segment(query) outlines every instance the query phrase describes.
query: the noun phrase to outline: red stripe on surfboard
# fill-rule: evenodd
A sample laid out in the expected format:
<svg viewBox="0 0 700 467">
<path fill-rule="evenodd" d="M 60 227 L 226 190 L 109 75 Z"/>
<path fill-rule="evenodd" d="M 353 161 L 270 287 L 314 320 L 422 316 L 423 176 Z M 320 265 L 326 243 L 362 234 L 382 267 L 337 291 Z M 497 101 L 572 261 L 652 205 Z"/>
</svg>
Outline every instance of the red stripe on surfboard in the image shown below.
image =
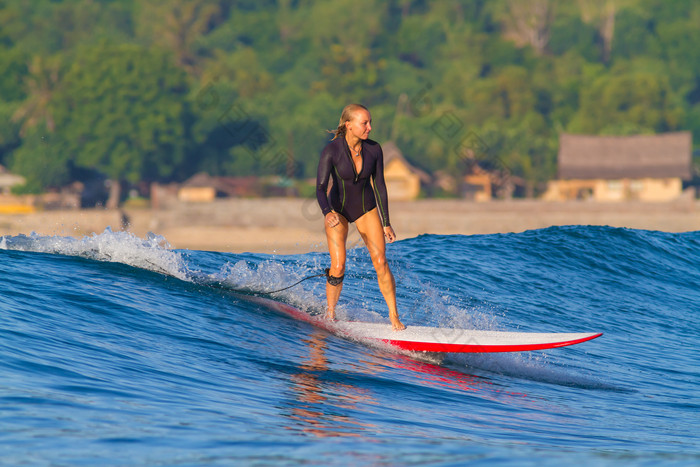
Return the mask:
<svg viewBox="0 0 700 467">
<path fill-rule="evenodd" d="M 597 333 L 578 339 L 550 343 L 532 344 L 513 344 L 491 345 L 465 344 L 436 343 L 428 342 L 406 341 L 398 339 L 383 339 L 374 337 L 358 335 L 338 327 L 334 321 L 329 321 L 319 316 L 312 316 L 291 305 L 262 297 L 243 297 L 249 300 L 266 304 L 294 318 L 311 324 L 337 335 L 355 340 L 381 342 L 402 350 L 419 352 L 454 353 L 483 353 L 531 351 L 549 349 L 573 345 L 600 337 L 604 333 Z"/>
<path fill-rule="evenodd" d="M 598 333 L 593 335 L 578 339 L 553 343 L 539 344 L 503 345 L 487 345 L 465 344 L 433 343 L 405 341 L 400 340 L 382 339 L 383 342 L 401 349 L 411 351 L 447 353 L 480 353 L 503 352 L 515 352 L 541 350 L 561 347 L 573 345 L 600 337 L 603 333 Z"/>
</svg>

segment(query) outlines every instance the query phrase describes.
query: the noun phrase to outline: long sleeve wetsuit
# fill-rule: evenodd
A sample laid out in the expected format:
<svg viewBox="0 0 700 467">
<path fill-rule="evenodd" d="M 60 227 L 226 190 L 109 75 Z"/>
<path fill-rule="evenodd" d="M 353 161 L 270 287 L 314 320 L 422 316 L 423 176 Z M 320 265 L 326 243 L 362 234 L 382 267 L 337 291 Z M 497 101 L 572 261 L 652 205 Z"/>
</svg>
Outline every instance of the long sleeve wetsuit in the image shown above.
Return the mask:
<svg viewBox="0 0 700 467">
<path fill-rule="evenodd" d="M 326 145 L 321 154 L 317 175 L 316 193 L 318 202 L 324 216 L 329 212 L 334 211 L 342 215 L 351 223 L 377 206 L 381 217 L 383 226 L 389 226 L 388 199 L 386 185 L 384 178 L 383 153 L 380 144 L 368 139 L 361 142 L 362 147 L 361 156 L 363 161 L 361 170 L 358 174 L 348 145 L 344 137 L 339 137 Z M 328 177 L 332 178 L 332 187 L 328 194 Z"/>
</svg>

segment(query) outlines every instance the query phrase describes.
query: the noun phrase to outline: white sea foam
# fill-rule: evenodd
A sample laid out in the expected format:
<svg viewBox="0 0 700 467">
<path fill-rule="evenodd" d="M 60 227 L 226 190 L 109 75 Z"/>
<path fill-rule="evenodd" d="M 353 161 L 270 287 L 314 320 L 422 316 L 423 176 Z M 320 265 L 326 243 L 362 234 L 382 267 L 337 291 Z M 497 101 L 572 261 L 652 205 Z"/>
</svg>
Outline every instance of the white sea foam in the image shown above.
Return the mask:
<svg viewBox="0 0 700 467">
<path fill-rule="evenodd" d="M 78 238 L 63 236 L 43 236 L 33 232 L 29 235 L 21 235 L 1 238 L 0 245 L 1 249 L 57 254 L 81 257 L 101 261 L 122 263 L 128 265 L 167 274 L 187 281 L 189 274 L 182 256 L 178 251 L 173 251 L 164 237 L 150 233 L 142 239 L 129 232 L 114 232 L 108 227 L 104 232 Z"/>
<path fill-rule="evenodd" d="M 319 282 L 301 282 L 304 278 L 319 273 L 317 268 L 305 268 L 301 271 L 297 271 L 298 267 L 292 268 L 277 260 L 264 261 L 257 265 L 253 265 L 243 260 L 225 264 L 218 273 L 208 277 L 232 290 L 257 294 L 267 294 L 306 311 L 318 311 L 324 308 L 323 302 L 317 290 Z"/>
</svg>

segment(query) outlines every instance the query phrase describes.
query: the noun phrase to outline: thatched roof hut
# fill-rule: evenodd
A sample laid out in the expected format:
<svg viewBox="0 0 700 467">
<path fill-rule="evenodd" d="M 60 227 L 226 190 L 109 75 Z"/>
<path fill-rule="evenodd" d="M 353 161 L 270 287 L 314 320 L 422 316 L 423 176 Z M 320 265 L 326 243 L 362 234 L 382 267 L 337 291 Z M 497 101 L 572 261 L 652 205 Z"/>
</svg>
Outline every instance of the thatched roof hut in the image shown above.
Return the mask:
<svg viewBox="0 0 700 467">
<path fill-rule="evenodd" d="M 613 179 L 672 178 L 676 177 L 686 180 L 691 179 L 692 137 L 690 132 L 677 132 L 653 135 L 615 136 L 601 136 L 562 134 L 560 138 L 560 145 L 558 157 L 558 179 Z"/>
</svg>

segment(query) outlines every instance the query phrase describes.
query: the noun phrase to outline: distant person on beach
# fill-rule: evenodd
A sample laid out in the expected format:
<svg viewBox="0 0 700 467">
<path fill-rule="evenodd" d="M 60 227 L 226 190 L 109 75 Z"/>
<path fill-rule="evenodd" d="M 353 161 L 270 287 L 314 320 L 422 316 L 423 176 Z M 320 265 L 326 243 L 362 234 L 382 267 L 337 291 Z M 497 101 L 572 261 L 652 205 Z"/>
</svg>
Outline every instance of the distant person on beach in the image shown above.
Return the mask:
<svg viewBox="0 0 700 467">
<path fill-rule="evenodd" d="M 335 308 L 341 293 L 346 261 L 346 243 L 350 222 L 354 222 L 369 251 L 378 279 L 379 286 L 389 309 L 389 318 L 395 331 L 406 329 L 398 317 L 395 280 L 386 260 L 386 240 L 393 242 L 396 236 L 389 220 L 387 192 L 384 175 L 382 146 L 368 138 L 371 128 L 371 115 L 367 108 L 359 104 L 350 104 L 343 109 L 337 129 L 331 132 L 334 136 L 321 153 L 317 174 L 316 198 L 325 217 L 325 227 L 331 260 L 331 265 L 327 272 L 327 319 L 335 320 Z M 332 187 L 328 193 L 328 178 L 332 178 Z"/>
</svg>

